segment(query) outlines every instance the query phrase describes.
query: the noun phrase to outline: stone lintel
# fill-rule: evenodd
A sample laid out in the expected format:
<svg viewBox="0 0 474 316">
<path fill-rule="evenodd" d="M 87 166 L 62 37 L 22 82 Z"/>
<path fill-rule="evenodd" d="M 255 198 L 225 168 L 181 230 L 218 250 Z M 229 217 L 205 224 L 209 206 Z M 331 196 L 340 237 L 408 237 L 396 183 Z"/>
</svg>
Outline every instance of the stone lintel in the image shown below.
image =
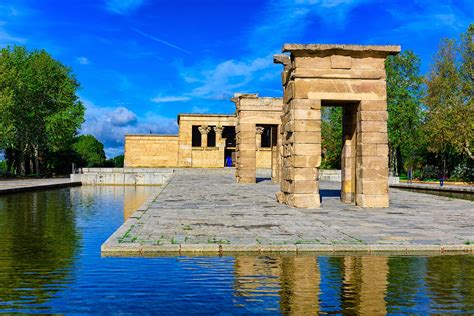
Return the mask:
<svg viewBox="0 0 474 316">
<path fill-rule="evenodd" d="M 284 44 L 282 52 L 290 52 L 291 54 L 298 55 L 325 56 L 333 54 L 345 55 L 368 56 L 376 55 L 381 56 L 395 55 L 401 52 L 401 46 L 397 45 L 363 45 L 341 44 Z"/>
<path fill-rule="evenodd" d="M 283 54 L 275 54 L 273 57 L 273 62 L 276 64 L 283 64 L 284 66 L 288 66 L 292 63 L 291 62 L 290 56 Z"/>
</svg>

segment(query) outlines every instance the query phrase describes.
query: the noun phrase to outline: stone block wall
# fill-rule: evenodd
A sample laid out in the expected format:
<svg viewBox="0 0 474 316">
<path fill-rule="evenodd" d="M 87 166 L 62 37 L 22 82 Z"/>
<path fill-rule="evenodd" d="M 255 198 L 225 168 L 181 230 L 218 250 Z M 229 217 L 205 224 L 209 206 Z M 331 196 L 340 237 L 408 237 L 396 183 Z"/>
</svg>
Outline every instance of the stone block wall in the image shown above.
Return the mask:
<svg viewBox="0 0 474 316">
<path fill-rule="evenodd" d="M 259 169 L 270 169 L 272 166 L 272 148 L 257 148 L 256 157 L 256 168 Z"/>
<path fill-rule="evenodd" d="M 192 148 L 192 168 L 224 168 L 224 153 L 217 147 L 209 147 L 207 148 Z"/>
<path fill-rule="evenodd" d="M 282 146 L 282 166 L 280 180 L 281 189 L 277 197 L 279 202 L 287 204 L 291 206 L 308 208 L 320 206 L 320 202 L 318 176 L 318 171 L 321 161 L 321 104 L 320 100 L 289 99 L 284 106 L 284 113 L 282 117 L 282 129 L 283 133 Z"/>
<path fill-rule="evenodd" d="M 166 183 L 174 173 L 174 169 L 160 168 L 82 168 L 80 174 L 71 174 L 70 176 L 72 181 L 80 181 L 84 185 L 126 185 L 137 186 L 158 185 L 162 185 Z"/>
<path fill-rule="evenodd" d="M 178 136 L 145 135 L 125 135 L 124 167 L 148 167 L 152 168 L 167 167 L 174 167 L 178 166 Z"/>
<path fill-rule="evenodd" d="M 236 181 L 240 183 L 256 183 L 256 141 L 255 139 L 256 123 L 246 122 L 246 118 L 242 117 L 236 128 L 236 160 L 235 164 L 236 168 Z"/>
</svg>

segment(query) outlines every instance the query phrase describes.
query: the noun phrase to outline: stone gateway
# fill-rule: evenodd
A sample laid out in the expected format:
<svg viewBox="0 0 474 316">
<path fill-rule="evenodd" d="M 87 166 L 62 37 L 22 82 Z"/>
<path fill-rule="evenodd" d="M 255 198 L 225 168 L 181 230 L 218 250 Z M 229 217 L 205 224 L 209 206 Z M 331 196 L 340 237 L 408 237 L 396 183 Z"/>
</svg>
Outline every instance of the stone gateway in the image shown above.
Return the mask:
<svg viewBox="0 0 474 316">
<path fill-rule="evenodd" d="M 341 198 L 343 202 L 355 204 L 362 207 L 389 207 L 388 184 L 388 152 L 386 86 L 385 60 L 388 55 L 400 53 L 400 46 L 317 45 L 286 44 L 282 49 L 290 55 L 277 55 L 274 59 L 275 63 L 283 64 L 282 80 L 284 92 L 282 124 L 283 142 L 280 192 L 276 195 L 280 202 L 296 207 L 312 208 L 320 206 L 318 175 L 321 159 L 321 106 L 341 106 L 343 111 L 342 185 L 341 190 Z"/>
</svg>

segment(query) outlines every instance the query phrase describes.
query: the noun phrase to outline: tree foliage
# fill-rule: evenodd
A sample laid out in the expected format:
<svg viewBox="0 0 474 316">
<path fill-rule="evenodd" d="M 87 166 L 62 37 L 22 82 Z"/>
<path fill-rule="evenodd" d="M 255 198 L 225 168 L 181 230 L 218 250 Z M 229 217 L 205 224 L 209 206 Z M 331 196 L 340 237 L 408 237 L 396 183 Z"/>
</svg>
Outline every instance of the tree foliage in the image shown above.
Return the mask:
<svg viewBox="0 0 474 316">
<path fill-rule="evenodd" d="M 93 136 L 91 135 L 82 135 L 77 137 L 72 147 L 74 151 L 79 159 L 79 166 L 84 167 L 98 167 L 103 166 L 106 159 L 104 149 L 104 145 Z"/>
<path fill-rule="evenodd" d="M 466 34 L 463 34 L 460 44 L 452 39 L 445 39 L 441 41 L 439 49 L 435 56 L 433 65 L 426 79 L 427 89 L 427 94 L 425 101 L 427 108 L 427 120 L 425 126 L 425 131 L 430 140 L 428 149 L 432 152 L 439 154 L 445 161 L 448 154 L 453 153 L 465 155 L 471 159 L 474 159 L 472 151 L 474 136 L 473 70 L 474 48 L 473 43 L 474 25 L 471 25 Z"/>
<path fill-rule="evenodd" d="M 418 155 L 418 150 L 423 140 L 420 128 L 423 121 L 423 114 L 421 101 L 424 92 L 423 87 L 423 78 L 420 74 L 420 68 L 421 60 L 411 51 L 405 51 L 400 54 L 395 56 L 389 56 L 386 61 L 387 83 L 387 106 L 389 115 L 388 120 L 388 129 L 390 156 L 390 165 L 392 172 L 397 173 L 402 167 L 402 161 L 408 167 L 412 167 L 416 162 Z"/>
<path fill-rule="evenodd" d="M 40 167 L 48 167 L 47 158 L 53 154 L 69 147 L 84 119 L 84 107 L 76 94 L 79 84 L 69 68 L 54 59 L 45 50 L 29 51 L 22 46 L 6 47 L 0 51 L 0 149 L 4 149 L 11 168 L 20 174 L 24 175 L 28 169 L 30 173 L 40 173 Z"/>
<path fill-rule="evenodd" d="M 323 157 L 322 164 L 322 168 L 327 169 L 341 169 L 342 134 L 342 107 L 322 107 L 322 122 L 321 126 L 322 144 Z"/>
</svg>

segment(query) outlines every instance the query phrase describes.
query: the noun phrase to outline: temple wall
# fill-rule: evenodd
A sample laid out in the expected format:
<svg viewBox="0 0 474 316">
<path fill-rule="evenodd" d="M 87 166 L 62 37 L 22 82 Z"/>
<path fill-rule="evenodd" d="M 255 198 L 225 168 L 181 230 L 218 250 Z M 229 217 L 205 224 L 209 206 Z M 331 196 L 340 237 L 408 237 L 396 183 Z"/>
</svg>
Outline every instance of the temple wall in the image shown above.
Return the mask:
<svg viewBox="0 0 474 316">
<path fill-rule="evenodd" d="M 217 147 L 210 147 L 206 148 L 192 148 L 192 168 L 220 168 L 224 167 L 224 152 Z"/>
<path fill-rule="evenodd" d="M 144 135 L 126 135 L 125 140 L 124 167 L 147 167 L 151 168 L 166 167 L 176 167 L 178 164 L 178 136 Z"/>
<path fill-rule="evenodd" d="M 272 149 L 270 148 L 258 148 L 256 154 L 256 168 L 258 169 L 262 168 L 266 169 L 270 169 L 272 166 Z"/>
</svg>

